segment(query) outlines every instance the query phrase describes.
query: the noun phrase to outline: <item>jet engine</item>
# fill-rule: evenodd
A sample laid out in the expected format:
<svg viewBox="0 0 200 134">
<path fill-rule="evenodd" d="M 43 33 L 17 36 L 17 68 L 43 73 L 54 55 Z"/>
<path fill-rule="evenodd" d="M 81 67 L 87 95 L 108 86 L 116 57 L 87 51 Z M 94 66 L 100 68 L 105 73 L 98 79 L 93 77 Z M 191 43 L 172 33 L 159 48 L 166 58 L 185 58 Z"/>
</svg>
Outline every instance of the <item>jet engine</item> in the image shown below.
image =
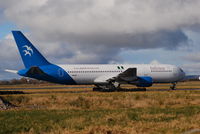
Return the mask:
<svg viewBox="0 0 200 134">
<path fill-rule="evenodd" d="M 142 77 L 138 77 L 138 83 L 135 85 L 138 87 L 148 87 L 152 86 L 153 82 L 153 81 L 152 77 L 146 76 L 140 76 Z"/>
</svg>

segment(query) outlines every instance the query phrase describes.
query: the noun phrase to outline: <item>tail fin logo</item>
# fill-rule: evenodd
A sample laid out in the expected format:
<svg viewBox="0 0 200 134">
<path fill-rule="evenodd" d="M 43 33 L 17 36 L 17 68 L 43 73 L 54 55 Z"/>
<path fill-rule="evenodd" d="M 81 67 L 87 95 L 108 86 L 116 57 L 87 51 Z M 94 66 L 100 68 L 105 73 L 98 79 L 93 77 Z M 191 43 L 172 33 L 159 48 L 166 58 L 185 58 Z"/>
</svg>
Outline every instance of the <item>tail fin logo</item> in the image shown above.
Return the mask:
<svg viewBox="0 0 200 134">
<path fill-rule="evenodd" d="M 32 56 L 33 54 L 33 50 L 30 46 L 26 45 L 25 45 L 22 47 L 26 49 L 24 50 L 23 50 L 25 57 L 27 55 Z"/>
</svg>

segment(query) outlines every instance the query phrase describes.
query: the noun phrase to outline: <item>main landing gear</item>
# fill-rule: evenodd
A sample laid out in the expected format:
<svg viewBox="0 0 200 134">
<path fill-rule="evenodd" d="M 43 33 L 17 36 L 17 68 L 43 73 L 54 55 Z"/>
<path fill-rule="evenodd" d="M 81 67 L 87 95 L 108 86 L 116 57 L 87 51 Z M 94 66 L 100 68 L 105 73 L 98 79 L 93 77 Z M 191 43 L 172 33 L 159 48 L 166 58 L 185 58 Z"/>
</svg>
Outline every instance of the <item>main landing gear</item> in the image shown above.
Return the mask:
<svg viewBox="0 0 200 134">
<path fill-rule="evenodd" d="M 93 91 L 100 91 L 111 92 L 118 91 L 120 88 L 120 84 L 115 82 L 116 83 L 112 83 L 105 85 L 95 85 L 95 88 L 94 86 Z"/>
<path fill-rule="evenodd" d="M 177 82 L 176 82 L 172 83 L 172 85 L 170 87 L 170 89 L 175 90 L 176 88 L 176 86 Z"/>
</svg>

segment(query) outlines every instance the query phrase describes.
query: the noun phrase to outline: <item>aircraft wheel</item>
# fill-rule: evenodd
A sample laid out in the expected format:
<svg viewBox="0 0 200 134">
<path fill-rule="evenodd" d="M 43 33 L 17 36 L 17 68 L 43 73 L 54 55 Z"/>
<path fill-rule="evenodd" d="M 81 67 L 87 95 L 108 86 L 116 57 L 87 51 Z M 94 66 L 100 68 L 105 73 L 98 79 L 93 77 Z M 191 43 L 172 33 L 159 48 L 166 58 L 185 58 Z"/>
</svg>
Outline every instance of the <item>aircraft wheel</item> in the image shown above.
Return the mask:
<svg viewBox="0 0 200 134">
<path fill-rule="evenodd" d="M 176 88 L 176 83 L 172 83 L 172 86 L 169 87 L 173 90 L 177 89 Z"/>
<path fill-rule="evenodd" d="M 102 89 L 98 87 L 94 87 L 93 90 L 94 91 L 100 91 Z"/>
</svg>

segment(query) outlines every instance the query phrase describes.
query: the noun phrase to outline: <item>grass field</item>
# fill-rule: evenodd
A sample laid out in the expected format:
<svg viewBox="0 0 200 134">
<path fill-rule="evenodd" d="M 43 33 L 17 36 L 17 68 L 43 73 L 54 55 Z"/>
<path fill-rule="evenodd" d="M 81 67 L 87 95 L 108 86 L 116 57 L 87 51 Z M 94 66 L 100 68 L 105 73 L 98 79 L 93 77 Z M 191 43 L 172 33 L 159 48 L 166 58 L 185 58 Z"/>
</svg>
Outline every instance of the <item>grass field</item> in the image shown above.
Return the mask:
<svg viewBox="0 0 200 134">
<path fill-rule="evenodd" d="M 77 88 L 63 88 L 55 89 L 59 87 L 70 87 L 70 86 L 54 85 L 12 85 L 8 86 L 0 86 L 0 91 L 12 90 L 13 88 L 17 88 L 17 91 L 22 91 L 27 94 L 11 95 L 0 95 L 6 100 L 18 106 L 18 107 L 5 110 L 0 110 L 0 134 L 16 133 L 29 134 L 51 133 L 54 134 L 62 133 L 71 134 L 73 133 L 78 134 L 156 134 L 165 133 L 169 134 L 173 133 L 178 134 L 200 129 L 200 90 L 177 90 L 173 91 L 169 90 L 165 91 L 152 91 L 158 89 L 167 89 L 170 87 L 166 85 L 157 85 L 148 89 L 148 91 L 138 92 L 93 92 L 91 86 L 72 86 Z M 177 86 L 178 89 L 195 89 L 200 88 L 200 82 L 188 82 L 186 83 L 182 83 Z M 39 89 L 23 89 L 28 87 L 29 88 L 41 88 Z M 130 86 L 124 85 L 124 87 L 131 88 Z M 88 91 L 86 92 L 78 92 L 80 91 Z M 195 134 L 200 133 L 196 131 Z"/>
</svg>

